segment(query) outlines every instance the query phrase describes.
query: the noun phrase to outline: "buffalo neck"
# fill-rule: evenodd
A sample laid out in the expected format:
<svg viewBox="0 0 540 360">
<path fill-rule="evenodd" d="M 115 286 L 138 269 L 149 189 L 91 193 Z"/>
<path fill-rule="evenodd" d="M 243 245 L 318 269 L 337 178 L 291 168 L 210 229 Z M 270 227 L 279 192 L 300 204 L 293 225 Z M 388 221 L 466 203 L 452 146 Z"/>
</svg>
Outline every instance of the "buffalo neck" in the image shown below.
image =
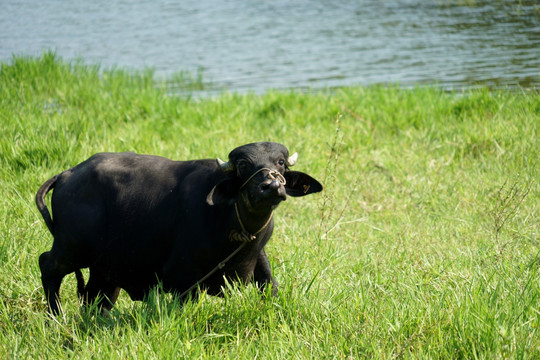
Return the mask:
<svg viewBox="0 0 540 360">
<path fill-rule="evenodd" d="M 240 226 L 240 230 L 244 230 L 251 235 L 257 235 L 262 232 L 272 223 L 273 211 L 274 210 L 270 209 L 266 212 L 257 212 L 251 211 L 251 206 L 246 205 L 244 201 L 237 201 L 234 205 L 234 211 L 236 215 L 238 224 Z"/>
</svg>

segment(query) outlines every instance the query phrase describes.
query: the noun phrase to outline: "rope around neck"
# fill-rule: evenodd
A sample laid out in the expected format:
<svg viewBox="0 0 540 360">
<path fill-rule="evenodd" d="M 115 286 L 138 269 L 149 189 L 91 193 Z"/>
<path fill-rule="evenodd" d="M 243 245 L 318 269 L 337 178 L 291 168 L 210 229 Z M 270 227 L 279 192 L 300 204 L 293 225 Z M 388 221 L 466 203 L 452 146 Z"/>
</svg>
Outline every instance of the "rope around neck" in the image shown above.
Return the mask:
<svg viewBox="0 0 540 360">
<path fill-rule="evenodd" d="M 237 202 L 235 202 L 235 209 L 236 215 L 242 231 L 241 232 L 235 231 L 237 230 L 232 230 L 229 236 L 230 240 L 244 242 L 249 242 L 255 240 L 257 235 L 263 231 L 269 224 L 273 217 L 273 210 L 265 223 L 259 230 L 252 234 L 248 232 L 243 223 L 240 216 Z"/>
</svg>

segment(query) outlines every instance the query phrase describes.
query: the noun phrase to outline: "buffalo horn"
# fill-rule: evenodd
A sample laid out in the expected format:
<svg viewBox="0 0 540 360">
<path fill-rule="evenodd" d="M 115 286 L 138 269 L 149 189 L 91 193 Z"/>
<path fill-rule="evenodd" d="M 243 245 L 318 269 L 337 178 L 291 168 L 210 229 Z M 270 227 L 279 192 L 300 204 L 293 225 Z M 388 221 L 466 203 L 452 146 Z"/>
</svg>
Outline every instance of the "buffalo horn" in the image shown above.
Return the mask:
<svg viewBox="0 0 540 360">
<path fill-rule="evenodd" d="M 217 161 L 220 167 L 223 172 L 229 172 L 234 170 L 234 165 L 230 162 L 225 162 L 222 160 L 218 158 L 217 157 Z"/>
<path fill-rule="evenodd" d="M 287 161 L 287 166 L 294 166 L 298 158 L 298 153 L 296 152 L 290 156 Z"/>
</svg>

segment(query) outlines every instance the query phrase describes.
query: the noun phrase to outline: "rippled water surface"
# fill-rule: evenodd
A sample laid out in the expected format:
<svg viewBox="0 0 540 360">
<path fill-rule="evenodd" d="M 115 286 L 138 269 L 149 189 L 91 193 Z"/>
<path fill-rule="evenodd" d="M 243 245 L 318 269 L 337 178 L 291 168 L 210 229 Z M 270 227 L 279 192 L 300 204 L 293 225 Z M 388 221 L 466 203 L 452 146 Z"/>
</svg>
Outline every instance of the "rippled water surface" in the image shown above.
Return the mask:
<svg viewBox="0 0 540 360">
<path fill-rule="evenodd" d="M 540 2 L 535 0 L 514 1 L 504 0 L 387 0 L 344 1 L 334 0 L 255 0 L 109 1 L 99 0 L 89 1 L 0 1 L 0 61 L 10 61 L 12 54 L 38 55 L 47 49 L 52 49 L 65 59 L 80 58 L 89 63 L 97 63 L 105 67 L 154 68 L 157 75 L 165 77 L 181 71 L 202 72 L 205 81 L 211 81 L 216 87 L 239 91 L 252 90 L 258 92 L 271 88 L 328 87 L 357 84 L 398 83 L 406 86 L 420 84 L 438 84 L 447 88 L 469 87 L 478 85 L 540 87 Z"/>
</svg>

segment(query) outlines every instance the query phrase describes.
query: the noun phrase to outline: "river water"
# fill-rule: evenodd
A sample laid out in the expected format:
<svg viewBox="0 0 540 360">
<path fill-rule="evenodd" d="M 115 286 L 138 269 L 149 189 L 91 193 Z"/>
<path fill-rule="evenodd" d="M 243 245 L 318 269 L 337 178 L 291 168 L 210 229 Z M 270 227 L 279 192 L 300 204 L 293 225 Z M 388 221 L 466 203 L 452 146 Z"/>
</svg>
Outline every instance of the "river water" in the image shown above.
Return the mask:
<svg viewBox="0 0 540 360">
<path fill-rule="evenodd" d="M 82 58 L 86 63 L 99 64 L 104 68 L 117 67 L 132 69 L 154 68 L 157 77 L 168 77 L 181 71 L 201 72 L 204 80 L 212 83 L 215 88 L 243 92 L 247 91 L 262 92 L 269 89 L 310 88 L 397 83 L 406 86 L 427 84 L 456 89 L 479 86 L 540 88 L 540 1 L 536 0 L 317 0 L 153 0 L 105 1 L 22 0 L 18 1 L 0 0 L 0 61 L 9 62 L 13 55 L 38 55 L 49 48 L 65 59 Z"/>
</svg>

